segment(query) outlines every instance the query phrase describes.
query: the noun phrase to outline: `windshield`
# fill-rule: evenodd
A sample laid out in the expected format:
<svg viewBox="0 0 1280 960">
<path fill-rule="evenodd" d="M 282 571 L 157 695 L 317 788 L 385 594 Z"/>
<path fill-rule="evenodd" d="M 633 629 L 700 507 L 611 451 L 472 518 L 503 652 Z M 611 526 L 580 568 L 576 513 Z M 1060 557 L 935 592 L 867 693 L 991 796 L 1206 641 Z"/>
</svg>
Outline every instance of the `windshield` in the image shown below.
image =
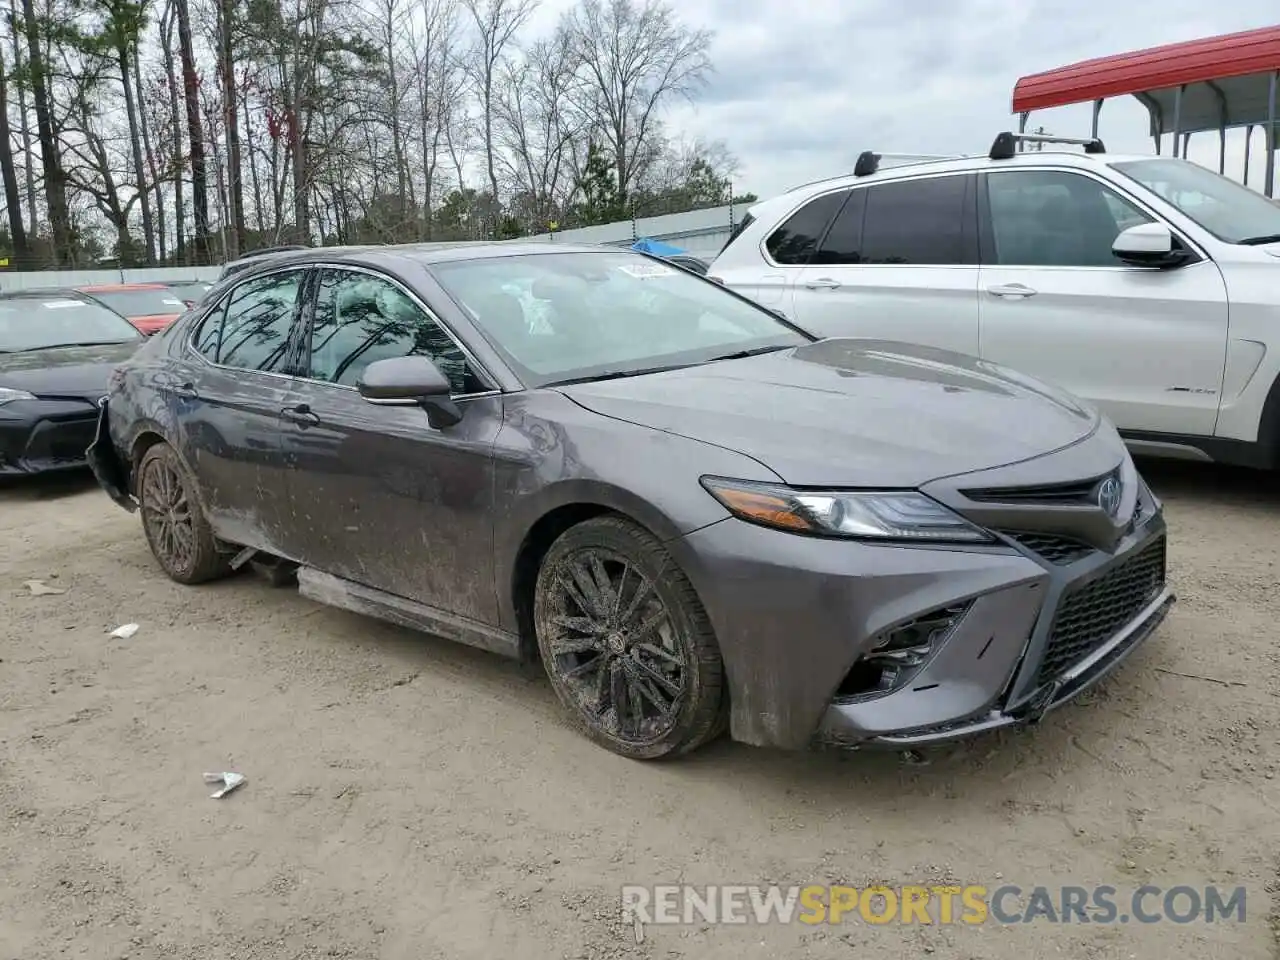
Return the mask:
<svg viewBox="0 0 1280 960">
<path fill-rule="evenodd" d="M 187 310 L 179 292 L 166 289 L 142 289 L 144 290 L 87 291 L 89 295 L 126 317 L 135 317 L 180 314 Z"/>
<path fill-rule="evenodd" d="M 1114 168 L 1158 195 L 1219 239 L 1230 243 L 1269 242 L 1280 239 L 1280 207 L 1259 193 L 1190 161 L 1167 158 L 1114 163 Z"/>
<path fill-rule="evenodd" d="M 123 318 L 102 306 L 76 299 L 21 297 L 0 300 L 0 353 L 28 351 L 67 345 L 130 342 L 140 339 L 140 334 Z"/>
<path fill-rule="evenodd" d="M 636 254 L 604 251 L 524 255 L 446 262 L 432 267 L 440 283 L 463 305 L 528 386 L 537 387 L 563 381 L 633 373 L 705 362 L 735 353 L 787 347 L 806 343 L 809 339 L 764 310 L 691 273 Z"/>
</svg>

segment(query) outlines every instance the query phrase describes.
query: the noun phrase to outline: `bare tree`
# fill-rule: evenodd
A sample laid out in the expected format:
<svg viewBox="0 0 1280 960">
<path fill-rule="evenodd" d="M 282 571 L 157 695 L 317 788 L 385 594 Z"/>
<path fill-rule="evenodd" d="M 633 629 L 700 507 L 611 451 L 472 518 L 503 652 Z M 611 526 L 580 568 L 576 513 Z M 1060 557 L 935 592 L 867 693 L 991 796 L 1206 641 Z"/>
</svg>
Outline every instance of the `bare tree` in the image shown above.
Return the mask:
<svg viewBox="0 0 1280 960">
<path fill-rule="evenodd" d="M 22 0 L 23 23 L 27 41 L 28 67 L 36 114 L 47 206 L 54 242 L 53 258 L 56 265 L 73 258 L 72 236 L 69 207 L 67 201 L 67 182 L 54 126 L 54 105 L 51 98 L 46 70 L 46 54 L 42 44 L 40 26 L 32 0 Z"/>
<path fill-rule="evenodd" d="M 34 235 L 38 227 L 34 162 L 26 83 L 16 83 L 19 124 L 19 134 L 22 147 L 27 211 L 30 235 Z M 22 44 L 23 31 L 16 0 L 9 0 L 9 17 L 14 64 L 13 75 L 21 75 L 26 57 Z"/>
<path fill-rule="evenodd" d="M 570 33 L 562 27 L 549 39 L 536 42 L 518 62 L 504 64 L 494 111 L 499 132 L 498 141 L 504 152 L 517 191 L 529 195 L 532 219 L 541 224 L 550 219 L 555 207 L 565 200 L 572 178 L 571 152 L 574 140 L 584 132 L 586 121 L 581 112 L 573 110 L 571 101 L 577 82 L 578 59 Z"/>
<path fill-rule="evenodd" d="M 537 8 L 537 0 L 462 0 L 474 22 L 477 32 L 476 45 L 468 64 L 480 97 L 481 121 L 486 157 L 486 165 L 492 196 L 497 199 L 499 192 L 495 151 L 493 98 L 500 64 L 505 51 L 512 42 L 516 33 Z"/>
<path fill-rule="evenodd" d="M 174 0 L 174 8 L 178 29 L 191 163 L 192 193 L 195 223 L 195 253 L 197 264 L 210 263 L 207 177 L 199 98 L 199 83 L 196 67 L 189 12 L 187 0 Z"/>
<path fill-rule="evenodd" d="M 681 24 L 665 0 L 584 0 L 566 16 L 566 24 L 584 69 L 587 107 L 612 155 L 619 198 L 625 201 L 653 147 L 661 110 L 672 98 L 691 97 L 706 81 L 711 69 L 708 53 L 712 36 L 708 30 L 691 30 Z"/>
<path fill-rule="evenodd" d="M 13 243 L 16 263 L 21 268 L 29 266 L 30 252 L 24 224 L 9 123 L 8 72 L 0 57 L 0 175 L 3 179 L 3 187 L 7 210 L 11 238 Z"/>
</svg>

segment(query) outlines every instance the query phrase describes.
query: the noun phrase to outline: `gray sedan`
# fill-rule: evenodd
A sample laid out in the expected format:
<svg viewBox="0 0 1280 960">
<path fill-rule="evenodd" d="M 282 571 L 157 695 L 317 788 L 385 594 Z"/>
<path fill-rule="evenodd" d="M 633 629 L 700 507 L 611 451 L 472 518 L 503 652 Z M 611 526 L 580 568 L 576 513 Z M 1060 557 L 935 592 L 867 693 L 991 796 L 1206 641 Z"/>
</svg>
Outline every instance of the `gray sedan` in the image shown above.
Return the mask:
<svg viewBox="0 0 1280 960">
<path fill-rule="evenodd" d="M 1152 631 L 1170 606 L 1163 513 L 1110 424 L 1089 407 L 1040 383 L 971 358 L 889 342 L 813 338 L 724 287 L 640 253 L 556 244 L 466 244 L 302 250 L 275 254 L 222 280 L 197 307 L 118 368 L 89 458 L 102 485 L 124 508 L 137 510 L 158 564 L 179 583 L 210 581 L 251 562 L 312 598 L 521 659 L 540 659 L 569 716 L 595 741 L 627 757 L 654 758 L 689 751 L 723 733 L 752 744 L 796 749 L 815 742 L 906 747 L 1036 720 L 1116 668 Z"/>
</svg>

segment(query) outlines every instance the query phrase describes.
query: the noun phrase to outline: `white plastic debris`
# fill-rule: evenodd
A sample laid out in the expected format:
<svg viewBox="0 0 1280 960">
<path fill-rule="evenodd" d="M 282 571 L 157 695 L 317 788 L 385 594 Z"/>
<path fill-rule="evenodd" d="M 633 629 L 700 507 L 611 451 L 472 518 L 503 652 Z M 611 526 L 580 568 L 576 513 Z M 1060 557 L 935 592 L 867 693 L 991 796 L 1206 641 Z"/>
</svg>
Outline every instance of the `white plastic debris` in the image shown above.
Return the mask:
<svg viewBox="0 0 1280 960">
<path fill-rule="evenodd" d="M 139 629 L 139 624 L 135 623 L 129 623 L 121 626 L 110 632 L 109 636 L 113 638 L 122 639 L 128 639 L 134 635 Z"/>
<path fill-rule="evenodd" d="M 222 788 L 210 795 L 212 799 L 221 799 L 245 783 L 247 779 L 244 775 L 233 772 L 210 773 L 206 772 L 203 776 L 205 782 L 209 784 L 222 784 Z"/>
<path fill-rule="evenodd" d="M 64 588 L 52 587 L 40 580 L 28 580 L 24 582 L 31 595 L 35 596 L 54 595 L 59 595 L 67 593 Z"/>
</svg>

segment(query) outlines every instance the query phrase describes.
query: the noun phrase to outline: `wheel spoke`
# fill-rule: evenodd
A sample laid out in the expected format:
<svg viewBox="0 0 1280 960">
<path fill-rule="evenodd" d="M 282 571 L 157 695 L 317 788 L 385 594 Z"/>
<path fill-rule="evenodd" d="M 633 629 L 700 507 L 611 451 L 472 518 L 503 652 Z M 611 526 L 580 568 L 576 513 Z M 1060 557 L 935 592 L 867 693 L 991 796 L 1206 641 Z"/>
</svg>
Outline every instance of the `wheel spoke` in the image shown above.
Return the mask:
<svg viewBox="0 0 1280 960">
<path fill-rule="evenodd" d="M 557 657 L 576 654 L 598 653 L 603 651 L 603 645 L 597 638 L 587 637 L 557 637 L 550 641 L 552 655 Z"/>
<path fill-rule="evenodd" d="M 576 617 L 562 614 L 551 617 L 551 622 L 555 625 L 582 635 L 595 636 L 604 632 L 604 627 L 595 619 L 588 617 Z"/>
<path fill-rule="evenodd" d="M 640 659 L 636 658 L 633 662 L 637 670 L 641 673 L 650 681 L 655 684 L 664 691 L 673 699 L 679 696 L 683 689 L 683 685 L 673 680 Z"/>
<path fill-rule="evenodd" d="M 635 645 L 634 650 L 639 653 L 641 652 L 664 661 L 677 669 L 683 669 L 683 663 L 678 656 L 661 646 L 649 643 L 639 643 Z"/>
<path fill-rule="evenodd" d="M 619 621 L 624 624 L 630 623 L 653 592 L 653 582 L 641 576 L 639 585 L 627 605 L 626 609 L 619 614 Z"/>
<path fill-rule="evenodd" d="M 625 672 L 621 661 L 615 659 L 610 665 L 609 674 L 610 685 L 609 695 L 618 729 L 620 733 L 623 726 L 623 719 L 627 711 L 627 688 Z"/>
<path fill-rule="evenodd" d="M 561 675 L 568 680 L 577 680 L 584 677 L 594 670 L 601 670 L 607 659 L 607 655 L 601 654 L 587 659 L 574 666 L 566 669 Z"/>
<path fill-rule="evenodd" d="M 631 638 L 636 641 L 646 637 L 668 619 L 668 615 L 665 607 L 660 607 L 658 612 L 649 617 L 633 629 L 628 632 Z"/>
</svg>

